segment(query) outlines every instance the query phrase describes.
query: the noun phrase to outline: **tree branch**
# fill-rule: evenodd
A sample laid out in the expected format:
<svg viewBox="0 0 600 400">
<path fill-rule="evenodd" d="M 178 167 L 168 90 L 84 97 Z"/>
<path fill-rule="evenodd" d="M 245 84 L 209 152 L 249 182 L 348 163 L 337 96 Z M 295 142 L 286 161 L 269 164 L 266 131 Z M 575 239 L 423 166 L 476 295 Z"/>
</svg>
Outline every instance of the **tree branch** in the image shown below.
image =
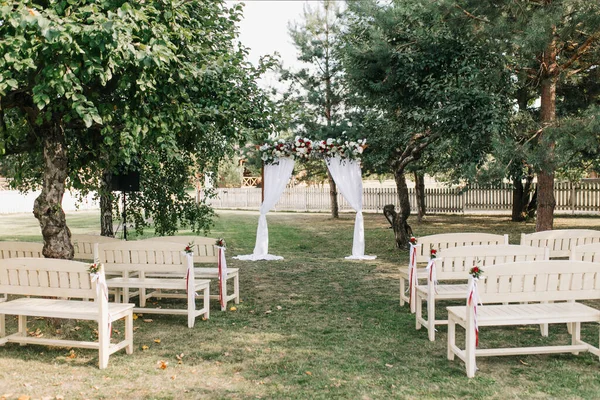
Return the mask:
<svg viewBox="0 0 600 400">
<path fill-rule="evenodd" d="M 584 43 L 578 48 L 570 59 L 566 61 L 563 65 L 559 66 L 559 71 L 564 71 L 569 68 L 572 64 L 580 58 L 594 42 L 600 38 L 600 30 L 588 37 Z"/>
<path fill-rule="evenodd" d="M 484 18 L 478 17 L 464 9 L 457 4 L 455 2 L 455 8 L 459 9 L 460 10 L 468 17 L 482 22 L 489 23 L 490 23 L 490 21 Z"/>
</svg>

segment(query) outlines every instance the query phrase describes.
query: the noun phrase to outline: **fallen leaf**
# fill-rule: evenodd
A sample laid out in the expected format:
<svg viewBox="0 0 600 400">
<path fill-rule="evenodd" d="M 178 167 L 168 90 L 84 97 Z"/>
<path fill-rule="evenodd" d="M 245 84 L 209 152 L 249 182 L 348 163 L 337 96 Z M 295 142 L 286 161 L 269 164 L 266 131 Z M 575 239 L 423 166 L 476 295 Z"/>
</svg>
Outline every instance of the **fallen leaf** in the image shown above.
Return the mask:
<svg viewBox="0 0 600 400">
<path fill-rule="evenodd" d="M 265 314 L 269 314 L 273 312 L 271 310 L 267 310 L 266 312 L 265 310 Z"/>
<path fill-rule="evenodd" d="M 276 306 L 277 311 L 278 310 L 281 310 L 283 308 L 280 306 Z"/>
<path fill-rule="evenodd" d="M 202 321 L 206 321 L 207 319 L 207 318 L 203 316 L 202 319 Z"/>
<path fill-rule="evenodd" d="M 386 363 L 385 366 L 389 368 L 392 368 L 394 366 L 391 364 Z"/>
<path fill-rule="evenodd" d="M 161 339 L 154 339 L 154 343 L 160 344 L 161 343 Z"/>
<path fill-rule="evenodd" d="M 143 322 L 150 323 L 154 321 L 151 319 L 143 319 Z"/>
<path fill-rule="evenodd" d="M 0 396 L 0 400 L 3 400 L 8 399 L 8 398 L 13 396 L 13 394 L 11 393 L 8 393 L 4 394 Z"/>
<path fill-rule="evenodd" d="M 350 317 L 345 318 L 348 320 L 352 320 L 352 318 Z"/>
<path fill-rule="evenodd" d="M 230 311 L 235 311 L 238 309 L 234 306 L 232 306 L 231 308 L 230 306 Z"/>
<path fill-rule="evenodd" d="M 524 365 L 528 366 L 529 364 L 521 360 L 519 360 L 520 363 Z"/>
<path fill-rule="evenodd" d="M 149 349 L 149 346 L 145 345 L 142 345 L 141 349 L 144 351 Z"/>
<path fill-rule="evenodd" d="M 306 373 L 305 371 L 306 375 L 312 376 L 312 372 L 310 371 L 306 371 Z"/>
<path fill-rule="evenodd" d="M 22 396 L 18 397 L 18 400 L 29 400 L 30 398 L 30 396 L 26 395 L 20 395 Z"/>
<path fill-rule="evenodd" d="M 139 326 L 135 326 L 134 328 L 133 326 L 133 330 L 134 332 L 138 330 L 139 328 Z"/>
<path fill-rule="evenodd" d="M 134 313 L 133 316 L 133 320 L 137 320 L 138 319 L 138 315 Z"/>
<path fill-rule="evenodd" d="M 176 375 L 172 375 L 174 376 L 170 376 L 172 377 L 169 379 L 174 380 L 176 379 Z"/>
<path fill-rule="evenodd" d="M 68 356 L 67 357 L 67 358 L 72 359 L 76 358 L 77 356 L 74 350 L 70 350 L 70 352 Z"/>
<path fill-rule="evenodd" d="M 168 364 L 168 362 L 161 360 L 158 363 L 158 367 L 163 370 L 165 370 L 167 368 Z"/>
</svg>

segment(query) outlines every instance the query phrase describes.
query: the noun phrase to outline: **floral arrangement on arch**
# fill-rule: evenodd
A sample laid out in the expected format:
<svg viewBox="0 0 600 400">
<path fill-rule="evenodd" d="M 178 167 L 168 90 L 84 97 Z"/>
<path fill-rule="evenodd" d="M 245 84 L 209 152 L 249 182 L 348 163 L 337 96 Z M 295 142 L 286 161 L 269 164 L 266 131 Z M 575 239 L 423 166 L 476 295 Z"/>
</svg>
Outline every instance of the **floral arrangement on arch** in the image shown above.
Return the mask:
<svg viewBox="0 0 600 400">
<path fill-rule="evenodd" d="M 310 155 L 312 151 L 312 142 L 310 139 L 297 136 L 291 141 L 287 141 L 283 139 L 268 140 L 258 148 L 261 153 L 261 159 L 267 164 L 271 164 L 280 158 L 292 158 L 307 159 Z"/>
<path fill-rule="evenodd" d="M 366 139 L 360 139 L 356 141 L 351 141 L 339 139 L 330 138 L 320 141 L 315 144 L 315 150 L 321 154 L 326 158 L 332 158 L 337 156 L 342 159 L 358 159 L 366 147 Z"/>
</svg>

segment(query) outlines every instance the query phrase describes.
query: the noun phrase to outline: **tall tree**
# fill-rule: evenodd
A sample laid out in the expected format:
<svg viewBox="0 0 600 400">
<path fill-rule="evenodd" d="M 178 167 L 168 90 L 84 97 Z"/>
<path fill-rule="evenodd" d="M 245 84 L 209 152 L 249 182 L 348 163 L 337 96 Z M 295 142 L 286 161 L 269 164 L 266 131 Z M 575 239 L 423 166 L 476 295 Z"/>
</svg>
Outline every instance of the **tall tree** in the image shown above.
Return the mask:
<svg viewBox="0 0 600 400">
<path fill-rule="evenodd" d="M 297 71 L 283 71 L 282 77 L 290 86 L 285 96 L 286 101 L 296 103 L 293 129 L 313 139 L 325 139 L 329 137 L 335 138 L 341 136 L 345 127 L 343 118 L 345 93 L 342 73 L 336 50 L 336 45 L 342 28 L 341 21 L 339 17 L 341 10 L 337 2 L 330 0 L 321 0 L 315 8 L 305 4 L 302 22 L 290 25 L 289 33 L 298 52 L 298 60 L 308 65 Z M 331 175 L 327 170 L 330 192 L 331 212 L 332 218 L 339 218 L 337 187 Z"/>
<path fill-rule="evenodd" d="M 538 127 L 528 139 L 528 143 L 535 143 L 536 147 L 528 160 L 535 170 L 538 182 L 537 201 L 538 205 L 536 225 L 536 231 L 552 229 L 555 204 L 554 191 L 554 179 L 557 168 L 557 138 L 552 133 L 559 122 L 557 118 L 558 100 L 561 86 L 594 73 L 600 63 L 600 2 L 580 0 L 541 0 L 481 2 L 474 0 L 464 0 L 456 2 L 443 2 L 446 9 L 460 9 L 463 19 L 455 22 L 464 24 L 467 19 L 479 29 L 485 32 L 509 58 L 511 70 L 521 86 L 534 88 L 540 100 Z M 588 119 L 588 123 L 593 123 L 593 119 Z"/>
<path fill-rule="evenodd" d="M 395 218 L 394 225 L 397 247 L 407 247 L 410 228 L 407 222 L 410 212 L 405 174 L 407 166 L 419 159 L 427 148 L 434 157 L 448 153 L 456 165 L 468 159 L 483 158 L 490 146 L 490 137 L 505 129 L 509 106 L 508 77 L 504 69 L 502 56 L 486 45 L 485 38 L 469 26 L 450 23 L 437 4 L 398 0 L 389 5 L 381 5 L 377 1 L 348 3 L 349 10 L 344 52 L 345 71 L 353 87 L 373 109 L 368 139 L 372 164 L 383 166 L 394 173 L 399 196 L 400 209 Z"/>
<path fill-rule="evenodd" d="M 255 82 L 259 72 L 244 60 L 245 49 L 235 46 L 236 22 L 240 19 L 241 5 L 228 9 L 223 1 L 199 2 L 180 2 L 169 0 L 131 3 L 119 0 L 103 0 L 94 2 L 49 0 L 40 2 L 20 1 L 4 2 L 0 10 L 0 43 L 4 56 L 0 60 L 0 108 L 3 122 L 7 110 L 27 130 L 8 130 L 4 122 L 0 134 L 5 154 L 17 154 L 24 160 L 39 159 L 42 163 L 25 162 L 18 164 L 23 183 L 31 182 L 36 172 L 41 178 L 42 191 L 35 203 L 34 213 L 40 222 L 45 243 L 44 253 L 47 257 L 70 258 L 74 254 L 61 203 L 66 184 L 85 189 L 98 189 L 102 174 L 116 172 L 121 165 L 139 168 L 148 181 L 143 195 L 146 216 L 156 217 L 159 233 L 172 233 L 180 219 L 191 218 L 192 226 L 198 227 L 207 210 L 181 194 L 186 180 L 173 179 L 172 171 L 187 175 L 191 166 L 201 171 L 215 169 L 219 161 L 232 152 L 233 143 L 243 142 L 254 129 L 264 128 L 265 101 Z"/>
</svg>

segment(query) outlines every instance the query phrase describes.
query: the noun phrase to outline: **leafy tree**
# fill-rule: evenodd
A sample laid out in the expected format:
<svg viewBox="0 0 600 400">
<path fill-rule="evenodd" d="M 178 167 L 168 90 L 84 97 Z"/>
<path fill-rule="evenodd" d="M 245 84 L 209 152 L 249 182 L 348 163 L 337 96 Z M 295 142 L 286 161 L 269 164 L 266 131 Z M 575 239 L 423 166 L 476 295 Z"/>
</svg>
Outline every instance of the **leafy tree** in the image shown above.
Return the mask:
<svg viewBox="0 0 600 400">
<path fill-rule="evenodd" d="M 410 212 L 405 175 L 408 166 L 420 159 L 425 149 L 430 149 L 433 158 L 446 156 L 456 165 L 475 159 L 484 159 L 490 147 L 490 138 L 505 130 L 510 109 L 508 76 L 505 71 L 502 56 L 491 50 L 484 37 L 469 25 L 452 23 L 437 4 L 398 0 L 386 6 L 375 1 L 365 2 L 350 2 L 344 51 L 344 66 L 351 85 L 372 108 L 371 117 L 366 121 L 370 163 L 394 173 L 399 195 L 400 210 L 395 217 L 394 228 L 398 247 L 406 247 L 411 230 L 407 222 Z"/>
<path fill-rule="evenodd" d="M 254 82 L 262 70 L 253 68 L 244 60 L 245 48 L 235 46 L 236 22 L 240 19 L 241 5 L 227 9 L 223 1 L 193 2 L 166 0 L 148 2 L 65 0 L 3 1 L 0 10 L 0 47 L 4 56 L 0 59 L 0 148 L 4 154 L 17 156 L 16 183 L 22 188 L 33 182 L 41 184 L 42 192 L 35 202 L 34 213 L 40 222 L 45 243 L 44 253 L 47 257 L 70 258 L 73 252 L 61 202 L 66 185 L 87 190 L 101 189 L 100 194 L 110 196 L 107 177 L 121 169 L 137 169 L 141 172 L 143 192 L 131 197 L 135 219 L 142 227 L 146 217 L 152 217 L 159 233 L 172 233 L 181 219 L 187 220 L 196 229 L 205 226 L 206 208 L 195 204 L 184 192 L 191 169 L 199 171 L 216 170 L 218 162 L 233 151 L 233 143 L 243 143 L 248 136 L 264 131 L 272 121 L 265 117 L 269 106 Z M 23 128 L 13 130 L 8 122 Z"/>
<path fill-rule="evenodd" d="M 578 127 L 585 125 L 583 118 L 592 127 L 599 115 L 581 110 L 582 102 L 573 98 L 573 92 L 569 92 L 568 88 L 578 87 L 584 89 L 588 85 L 584 83 L 591 76 L 596 76 L 600 61 L 600 3 L 581 0 L 536 0 L 518 1 L 508 0 L 489 2 L 464 0 L 457 2 L 442 2 L 446 10 L 461 10 L 460 14 L 453 13 L 456 24 L 463 24 L 468 20 L 476 28 L 495 40 L 499 50 L 507 54 L 510 69 L 528 98 L 527 90 L 540 99 L 541 106 L 534 120 L 537 125 L 522 142 L 533 148 L 527 154 L 526 165 L 531 165 L 537 175 L 538 185 L 536 231 L 552 229 L 554 208 L 556 203 L 553 190 L 555 173 L 560 167 L 562 151 L 558 147 L 566 133 L 564 128 L 567 121 L 561 122 L 559 118 L 563 112 L 576 118 Z M 582 90 L 579 98 L 589 102 L 589 92 Z M 583 134 L 593 130 L 585 129 L 578 132 L 570 130 L 571 134 Z M 562 94 L 573 99 L 566 102 Z M 571 114 L 576 110 L 579 116 Z"/>
</svg>

